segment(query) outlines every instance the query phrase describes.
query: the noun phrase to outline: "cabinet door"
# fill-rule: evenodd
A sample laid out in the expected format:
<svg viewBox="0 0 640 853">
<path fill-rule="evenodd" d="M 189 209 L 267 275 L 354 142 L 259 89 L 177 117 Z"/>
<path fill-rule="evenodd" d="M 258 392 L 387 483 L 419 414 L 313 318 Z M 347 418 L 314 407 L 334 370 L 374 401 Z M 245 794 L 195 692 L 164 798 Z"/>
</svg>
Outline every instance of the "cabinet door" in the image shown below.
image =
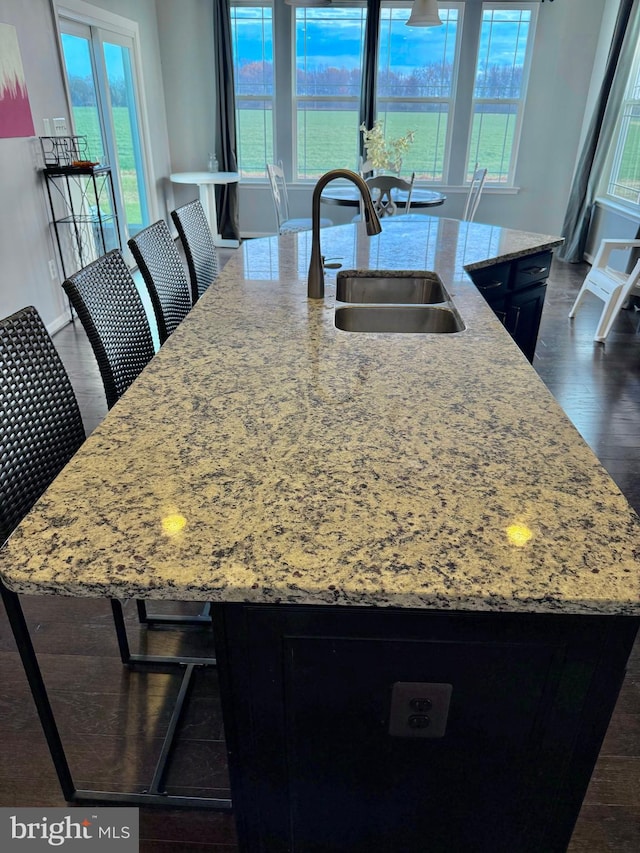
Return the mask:
<svg viewBox="0 0 640 853">
<path fill-rule="evenodd" d="M 487 302 L 493 307 L 495 302 L 503 299 L 507 291 L 509 282 L 511 263 L 501 263 L 469 272 L 470 277 Z"/>
<path fill-rule="evenodd" d="M 639 620 L 505 614 L 410 611 L 376 608 L 227 605 L 216 616 L 216 639 L 235 814 L 241 853 L 516 853 L 557 853 L 565 851 L 615 700 Z M 432 687 L 450 687 L 447 717 L 433 737 L 411 736 L 410 707 L 399 713 L 408 735 L 397 733 L 393 691 L 399 682 L 425 701 Z M 428 715 L 438 711 L 435 699 Z"/>
<path fill-rule="evenodd" d="M 510 299 L 506 314 L 505 326 L 529 361 L 533 361 L 546 290 L 546 282 L 521 291 L 513 293 Z"/>
<path fill-rule="evenodd" d="M 550 268 L 552 257 L 552 251 L 546 251 L 531 256 L 527 256 L 514 262 L 510 282 L 510 289 L 515 291 L 527 288 L 536 283 L 546 281 L 549 275 Z"/>
</svg>

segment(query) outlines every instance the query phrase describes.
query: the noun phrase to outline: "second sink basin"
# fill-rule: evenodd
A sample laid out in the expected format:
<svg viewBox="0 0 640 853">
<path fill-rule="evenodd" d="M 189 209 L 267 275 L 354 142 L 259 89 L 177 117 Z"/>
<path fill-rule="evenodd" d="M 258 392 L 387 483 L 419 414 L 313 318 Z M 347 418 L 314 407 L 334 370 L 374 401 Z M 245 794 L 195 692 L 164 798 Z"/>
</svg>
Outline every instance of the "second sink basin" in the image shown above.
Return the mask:
<svg viewBox="0 0 640 853">
<path fill-rule="evenodd" d="M 403 304 L 430 304 L 446 302 L 449 298 L 439 277 L 435 272 L 426 271 L 344 270 L 338 273 L 336 279 L 336 299 L 341 302 L 356 303 Z"/>
<path fill-rule="evenodd" d="M 463 331 L 465 326 L 457 311 L 448 307 L 417 305 L 355 305 L 335 308 L 335 326 L 342 331 L 353 332 L 410 333 L 430 333 L 443 334 Z"/>
</svg>

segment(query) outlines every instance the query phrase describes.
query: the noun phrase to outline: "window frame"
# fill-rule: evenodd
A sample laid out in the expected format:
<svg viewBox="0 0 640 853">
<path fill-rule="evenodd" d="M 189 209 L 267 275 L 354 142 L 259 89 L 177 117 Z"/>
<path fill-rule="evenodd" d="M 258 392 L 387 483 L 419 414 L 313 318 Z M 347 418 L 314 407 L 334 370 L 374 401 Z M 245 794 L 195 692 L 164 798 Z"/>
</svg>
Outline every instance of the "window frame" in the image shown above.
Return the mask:
<svg viewBox="0 0 640 853">
<path fill-rule="evenodd" d="M 62 45 L 62 33 L 67 31 L 73 34 L 79 34 L 84 30 L 96 35 L 102 44 L 106 40 L 130 49 L 140 157 L 142 165 L 142 182 L 145 198 L 141 200 L 150 222 L 158 218 L 157 196 L 153 190 L 152 155 L 150 143 L 150 135 L 140 48 L 140 37 L 138 24 L 122 16 L 91 5 L 83 0 L 65 0 L 59 3 L 52 0 L 57 39 L 57 46 L 62 70 L 69 116 L 74 128 L 74 113 Z M 127 244 L 128 235 L 125 228 L 124 201 L 119 171 L 110 139 L 111 130 L 105 131 L 103 126 L 103 133 L 111 166 L 123 255 L 131 260 Z M 106 84 L 107 98 L 105 103 L 98 91 L 99 111 L 110 111 L 108 88 Z M 101 80 L 101 85 L 105 85 L 102 68 L 102 60 L 96 63 L 94 55 L 95 73 Z M 90 51 L 96 46 L 91 42 Z M 101 125 L 105 116 L 100 115 Z"/>
<path fill-rule="evenodd" d="M 272 64 L 273 90 L 271 94 L 253 95 L 239 95 L 237 91 L 237 82 L 235 95 L 236 103 L 236 128 L 240 127 L 240 114 L 241 108 L 238 103 L 264 102 L 269 101 L 271 105 L 271 150 L 275 160 L 280 159 L 275 156 L 276 148 L 275 130 L 276 124 L 276 76 L 278 64 L 275 47 L 275 11 L 273 2 L 255 2 L 255 0 L 236 0 L 231 4 L 231 8 L 256 8 L 271 9 L 271 21 L 273 52 Z M 238 170 L 243 181 L 256 180 L 255 176 L 243 171 L 241 160 L 241 143 L 238 132 L 237 148 Z M 269 156 L 269 144 L 265 138 L 265 161 Z M 236 70 L 237 64 L 234 50 L 234 77 L 237 81 Z M 258 180 L 266 179 L 266 164 L 265 173 Z M 234 34 L 232 25 L 232 39 Z"/>
<path fill-rule="evenodd" d="M 296 35 L 296 7 L 286 7 L 291 9 L 291 95 L 292 107 L 291 111 L 292 135 L 291 173 L 294 177 L 293 180 L 302 183 L 314 183 L 319 176 L 307 178 L 300 176 L 300 165 L 298 161 L 299 142 L 298 131 L 298 111 L 300 103 L 311 102 L 332 102 L 355 103 L 356 113 L 360 111 L 361 93 L 356 96 L 316 95 L 299 95 L 297 91 L 297 58 Z M 333 6 L 345 8 L 358 8 L 366 10 L 367 6 L 366 0 L 335 0 Z M 353 140 L 354 166 L 357 161 L 357 154 L 359 146 L 359 137 L 357 131 Z M 360 58 L 364 63 L 364 33 Z M 304 7 L 299 7 L 301 12 L 305 12 Z M 366 30 L 366 15 L 363 20 Z"/>
<path fill-rule="evenodd" d="M 612 191 L 613 186 L 625 187 L 618 179 L 625 147 L 629 134 L 629 127 L 631 123 L 631 116 L 627 116 L 627 109 L 640 108 L 640 41 L 636 47 L 633 59 L 616 119 L 615 125 L 599 188 L 599 194 L 612 204 L 637 214 L 640 207 L 640 186 L 637 191 L 627 186 L 628 191 L 636 191 L 636 201 L 623 197 Z M 635 90 L 636 96 L 632 96 Z"/>
<path fill-rule="evenodd" d="M 466 172 L 465 184 L 470 182 L 474 168 L 471 155 L 475 106 L 479 103 L 507 103 L 517 105 L 513 138 L 509 160 L 509 166 L 506 181 L 493 182 L 487 174 L 487 184 L 502 187 L 512 187 L 514 183 L 525 107 L 532 61 L 538 13 L 538 3 L 525 0 L 515 3 L 505 2 L 505 0 L 484 0 L 480 7 L 480 20 L 478 28 L 478 46 L 476 52 L 476 70 L 472 84 L 475 91 L 475 79 L 478 67 L 482 18 L 485 9 L 511 11 L 515 9 L 529 11 L 531 16 L 529 25 L 530 29 L 527 39 L 522 70 L 521 93 L 518 98 L 478 98 L 473 90 L 468 136 Z"/>
</svg>

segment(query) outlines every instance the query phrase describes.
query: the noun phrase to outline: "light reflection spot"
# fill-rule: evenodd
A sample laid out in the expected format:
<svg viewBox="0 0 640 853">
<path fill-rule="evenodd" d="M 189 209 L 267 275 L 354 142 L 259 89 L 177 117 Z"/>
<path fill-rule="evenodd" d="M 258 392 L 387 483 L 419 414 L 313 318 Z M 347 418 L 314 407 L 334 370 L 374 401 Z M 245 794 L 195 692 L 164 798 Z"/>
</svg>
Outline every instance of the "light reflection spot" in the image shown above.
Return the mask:
<svg viewBox="0 0 640 853">
<path fill-rule="evenodd" d="M 506 528 L 507 537 L 510 543 L 518 547 L 522 547 L 530 541 L 533 535 L 532 532 L 526 525 L 515 523 Z"/>
<path fill-rule="evenodd" d="M 174 513 L 164 517 L 161 522 L 163 531 L 167 536 L 174 536 L 183 530 L 187 523 L 186 517 L 178 513 Z"/>
</svg>

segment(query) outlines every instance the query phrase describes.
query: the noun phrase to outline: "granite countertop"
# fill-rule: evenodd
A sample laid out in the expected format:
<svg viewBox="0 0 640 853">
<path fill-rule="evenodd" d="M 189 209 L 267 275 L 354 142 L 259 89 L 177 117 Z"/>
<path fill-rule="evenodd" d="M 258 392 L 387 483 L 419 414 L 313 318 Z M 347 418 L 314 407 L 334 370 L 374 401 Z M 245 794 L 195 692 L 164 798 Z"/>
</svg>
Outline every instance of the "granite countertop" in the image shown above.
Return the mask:
<svg viewBox="0 0 640 853">
<path fill-rule="evenodd" d="M 309 232 L 245 242 L 213 285 L 21 525 L 0 554 L 0 573 L 15 592 L 98 596 L 388 606 L 489 611 L 640 614 L 639 520 L 463 271 L 559 245 L 560 239 L 426 216 L 423 222 L 386 221 L 381 235 L 369 239 L 357 225 L 322 230 L 322 251 L 348 268 L 436 269 L 467 326 L 463 332 L 447 335 L 358 334 L 339 331 L 334 327 L 335 273 L 328 273 L 325 300 L 307 300 L 306 281 L 311 239 Z"/>
</svg>

